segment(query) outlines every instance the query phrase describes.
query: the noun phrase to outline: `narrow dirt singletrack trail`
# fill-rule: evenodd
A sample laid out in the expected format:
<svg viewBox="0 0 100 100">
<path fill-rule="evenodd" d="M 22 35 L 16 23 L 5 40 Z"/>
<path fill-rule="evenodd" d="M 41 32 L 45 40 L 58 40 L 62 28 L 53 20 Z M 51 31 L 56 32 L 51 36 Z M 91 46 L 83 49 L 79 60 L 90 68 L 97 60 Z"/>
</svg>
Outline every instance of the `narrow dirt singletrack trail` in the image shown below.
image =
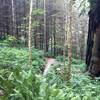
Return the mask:
<svg viewBox="0 0 100 100">
<path fill-rule="evenodd" d="M 43 75 L 47 75 L 47 74 L 49 71 L 51 67 L 51 65 L 55 63 L 56 61 L 56 59 L 52 58 L 47 58 L 46 61 L 47 59 L 47 64 L 45 65 L 45 69 Z"/>
</svg>

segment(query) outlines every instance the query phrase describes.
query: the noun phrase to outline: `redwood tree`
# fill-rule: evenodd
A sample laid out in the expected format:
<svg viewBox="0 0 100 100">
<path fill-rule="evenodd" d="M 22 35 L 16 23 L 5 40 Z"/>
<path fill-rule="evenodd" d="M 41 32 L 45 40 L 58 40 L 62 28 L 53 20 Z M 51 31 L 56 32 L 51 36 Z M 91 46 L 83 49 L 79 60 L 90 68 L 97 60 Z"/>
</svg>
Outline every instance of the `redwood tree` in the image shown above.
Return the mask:
<svg viewBox="0 0 100 100">
<path fill-rule="evenodd" d="M 89 14 L 89 29 L 88 33 L 87 48 L 87 52 L 86 59 L 87 69 L 90 73 L 91 75 L 95 77 L 100 76 L 100 0 L 92 0 L 90 1 L 91 7 Z"/>
</svg>

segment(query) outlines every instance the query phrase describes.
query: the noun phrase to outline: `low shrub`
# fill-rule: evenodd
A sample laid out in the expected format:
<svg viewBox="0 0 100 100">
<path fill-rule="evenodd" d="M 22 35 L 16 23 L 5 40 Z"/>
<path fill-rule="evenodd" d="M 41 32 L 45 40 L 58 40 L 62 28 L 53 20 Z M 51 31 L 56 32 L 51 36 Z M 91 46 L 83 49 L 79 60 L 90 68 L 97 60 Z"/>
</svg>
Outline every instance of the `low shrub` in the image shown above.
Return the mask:
<svg viewBox="0 0 100 100">
<path fill-rule="evenodd" d="M 16 67 L 18 68 L 14 68 L 16 69 L 9 71 L 11 70 L 0 70 L 0 90 L 1 88 L 4 92 L 4 95 L 0 100 L 9 100 L 7 99 L 12 100 L 66 100 L 64 99 L 65 95 L 62 89 L 56 87 L 56 85 L 54 85 L 50 86 L 46 81 L 46 78 L 45 78 L 40 75 L 36 75 L 34 71 L 34 69 L 25 70 L 21 70 L 23 69 Z"/>
<path fill-rule="evenodd" d="M 29 62 L 28 58 L 29 60 L 29 54 L 27 49 L 20 49 L 7 47 L 3 47 L 1 48 L 0 49 L 0 69 L 1 67 L 4 68 L 12 68 L 17 66 L 26 67 L 24 68 L 28 67 L 29 63 L 28 60 Z M 33 68 L 37 70 L 37 72 L 42 72 L 40 71 L 44 69 L 45 60 L 43 56 L 43 53 L 42 52 L 35 49 L 33 49 L 32 52 L 32 66 L 35 67 Z"/>
</svg>

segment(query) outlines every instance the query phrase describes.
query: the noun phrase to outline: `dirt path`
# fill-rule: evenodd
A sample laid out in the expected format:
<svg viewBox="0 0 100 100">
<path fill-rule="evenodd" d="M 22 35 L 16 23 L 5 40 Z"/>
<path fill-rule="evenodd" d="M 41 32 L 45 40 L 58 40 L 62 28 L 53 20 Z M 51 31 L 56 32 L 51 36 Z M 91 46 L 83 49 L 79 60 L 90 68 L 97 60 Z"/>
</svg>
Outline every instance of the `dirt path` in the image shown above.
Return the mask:
<svg viewBox="0 0 100 100">
<path fill-rule="evenodd" d="M 52 64 L 54 64 L 56 61 L 56 59 L 52 58 L 47 58 L 47 63 L 45 67 L 45 69 L 43 75 L 46 75 L 50 69 Z"/>
</svg>

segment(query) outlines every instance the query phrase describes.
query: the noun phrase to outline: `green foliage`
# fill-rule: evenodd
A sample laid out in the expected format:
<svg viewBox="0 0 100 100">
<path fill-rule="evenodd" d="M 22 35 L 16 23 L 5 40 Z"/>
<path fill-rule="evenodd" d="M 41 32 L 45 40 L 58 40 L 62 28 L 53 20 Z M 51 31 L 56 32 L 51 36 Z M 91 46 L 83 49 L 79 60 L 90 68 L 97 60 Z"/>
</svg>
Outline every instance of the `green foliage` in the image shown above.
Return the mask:
<svg viewBox="0 0 100 100">
<path fill-rule="evenodd" d="M 62 56 L 57 57 L 57 63 L 51 66 L 51 68 L 47 76 L 42 76 L 40 71 L 44 64 L 45 64 L 43 54 L 42 52 L 35 49 L 33 49 L 32 54 L 32 61 L 33 67 L 30 68 L 28 65 L 28 51 L 26 48 L 22 49 L 13 48 L 7 47 L 0 47 L 0 90 L 3 90 L 4 92 L 4 96 L 0 97 L 0 100 L 100 100 L 100 83 L 99 79 L 93 80 L 86 74 L 82 72 L 83 69 L 85 65 L 83 61 L 79 59 L 74 59 L 73 57 L 72 66 L 72 78 L 68 83 L 65 79 L 65 76 L 63 64 L 63 60 L 64 60 Z M 67 65 L 68 61 L 66 58 L 66 63 Z"/>
<path fill-rule="evenodd" d="M 0 48 L 0 69 L 1 67 L 4 68 L 12 68 L 18 66 L 20 66 L 24 68 L 24 67 L 28 67 L 28 63 L 29 65 L 28 61 L 29 57 L 28 56 L 29 54 L 27 49 L 21 49 L 6 47 L 2 47 L 4 48 Z M 32 56 L 33 54 L 32 61 L 32 65 L 36 71 L 37 70 L 38 72 L 42 72 L 41 71 L 44 67 L 45 61 L 43 55 L 43 53 L 42 52 L 35 49 L 32 49 Z"/>
<path fill-rule="evenodd" d="M 52 57 L 50 58 L 55 57 L 54 54 L 55 53 L 50 52 L 46 52 L 45 55 L 45 57 L 49 57 L 47 58 Z"/>
<path fill-rule="evenodd" d="M 80 68 L 83 67 L 85 68 L 85 64 L 84 60 L 72 58 L 72 66 L 76 67 L 74 66 L 76 66 Z M 57 61 L 62 62 L 64 62 L 64 57 L 62 56 L 58 56 L 56 57 Z M 66 56 L 65 63 L 68 64 L 68 58 Z"/>
<path fill-rule="evenodd" d="M 2 47 L 6 46 L 11 47 L 15 46 L 17 42 L 16 38 L 13 36 L 8 35 L 5 40 L 4 40 L 0 42 L 0 46 Z"/>
<path fill-rule="evenodd" d="M 40 26 L 39 24 L 41 23 L 38 21 L 32 21 L 32 27 L 34 28 Z"/>
<path fill-rule="evenodd" d="M 85 66 L 84 62 L 80 60 L 73 59 L 72 70 L 72 80 L 71 78 L 70 82 L 66 82 L 65 79 L 65 75 L 64 70 L 63 63 L 60 63 L 53 65 L 52 69 L 50 71 L 46 77 L 47 78 L 47 82 L 52 85 L 55 84 L 57 84 L 57 87 L 62 89 L 66 95 L 65 96 L 65 100 L 99 100 L 100 96 L 99 97 L 100 91 L 100 82 L 97 78 L 97 80 L 93 80 L 86 74 L 82 72 L 82 71 Z M 62 59 L 62 57 L 58 57 L 61 59 Z M 67 62 L 66 63 L 67 65 Z"/>
<path fill-rule="evenodd" d="M 34 73 L 34 69 L 27 70 L 23 70 L 19 67 L 18 69 L 18 67 L 16 68 L 15 69 L 10 71 L 11 70 L 0 70 L 0 87 L 5 93 L 4 97 L 2 97 L 2 100 L 9 100 L 7 99 L 12 100 L 65 100 L 64 97 L 64 95 L 63 90 L 59 89 L 56 88 L 56 85 L 53 85 L 51 86 L 47 83 L 45 78 L 39 75 L 37 75 Z"/>
<path fill-rule="evenodd" d="M 36 9 L 33 11 L 33 15 L 35 15 L 40 16 L 44 14 L 44 10 L 42 9 Z"/>
</svg>

